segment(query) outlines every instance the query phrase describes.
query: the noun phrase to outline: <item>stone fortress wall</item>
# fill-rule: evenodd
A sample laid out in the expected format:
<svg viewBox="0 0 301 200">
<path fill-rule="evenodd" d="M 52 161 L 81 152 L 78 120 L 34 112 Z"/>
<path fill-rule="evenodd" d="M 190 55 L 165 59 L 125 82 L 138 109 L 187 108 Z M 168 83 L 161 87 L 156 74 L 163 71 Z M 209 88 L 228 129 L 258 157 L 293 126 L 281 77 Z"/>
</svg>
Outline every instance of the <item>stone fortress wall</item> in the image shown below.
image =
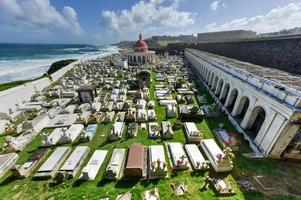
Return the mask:
<svg viewBox="0 0 301 200">
<path fill-rule="evenodd" d="M 188 44 L 184 44 L 178 43 L 170 44 L 164 49 L 159 49 L 158 52 L 162 52 L 167 51 L 172 54 L 180 52 L 184 52 L 184 48 L 192 48 L 228 57 L 243 61 L 244 61 L 259 65 L 282 70 L 290 73 L 297 74 L 301 74 L 301 36 L 297 36 L 295 37 L 278 38 L 262 39 L 253 39 L 236 41 L 228 42 L 214 42 L 208 43 Z"/>
</svg>

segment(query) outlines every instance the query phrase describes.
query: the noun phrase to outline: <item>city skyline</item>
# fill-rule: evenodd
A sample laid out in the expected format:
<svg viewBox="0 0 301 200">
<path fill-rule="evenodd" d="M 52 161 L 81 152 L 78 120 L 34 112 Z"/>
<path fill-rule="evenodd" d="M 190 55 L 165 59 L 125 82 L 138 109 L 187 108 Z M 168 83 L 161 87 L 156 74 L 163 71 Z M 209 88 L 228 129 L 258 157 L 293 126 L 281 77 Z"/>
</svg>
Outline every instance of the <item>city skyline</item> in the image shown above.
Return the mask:
<svg viewBox="0 0 301 200">
<path fill-rule="evenodd" d="M 301 21 L 299 20 L 301 16 L 301 1 L 263 1 L 256 0 L 251 2 L 246 0 L 238 2 L 233 0 L 206 0 L 202 1 L 192 0 L 153 0 L 137 1 L 129 0 L 120 2 L 116 0 L 110 1 L 97 1 L 93 0 L 86 3 L 82 1 L 36 0 L 27 0 L 23 1 L 15 0 L 0 0 L 0 42 L 33 43 L 74 43 L 97 44 L 108 44 L 124 40 L 136 40 L 138 32 L 142 32 L 145 38 L 155 35 L 166 35 L 195 34 L 202 32 L 220 31 L 238 29 L 252 30 L 261 33 L 277 31 L 301 26 Z"/>
</svg>

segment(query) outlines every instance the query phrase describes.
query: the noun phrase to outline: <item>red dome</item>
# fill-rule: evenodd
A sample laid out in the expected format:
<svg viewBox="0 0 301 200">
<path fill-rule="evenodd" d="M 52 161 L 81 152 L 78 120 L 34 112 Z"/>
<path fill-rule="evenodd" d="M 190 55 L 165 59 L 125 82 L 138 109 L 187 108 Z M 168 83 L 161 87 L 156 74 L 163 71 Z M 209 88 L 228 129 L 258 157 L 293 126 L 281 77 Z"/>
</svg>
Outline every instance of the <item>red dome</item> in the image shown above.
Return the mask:
<svg viewBox="0 0 301 200">
<path fill-rule="evenodd" d="M 139 48 L 148 48 L 148 47 L 147 43 L 143 40 L 139 39 L 141 40 L 139 40 L 135 43 L 134 47 Z"/>
</svg>

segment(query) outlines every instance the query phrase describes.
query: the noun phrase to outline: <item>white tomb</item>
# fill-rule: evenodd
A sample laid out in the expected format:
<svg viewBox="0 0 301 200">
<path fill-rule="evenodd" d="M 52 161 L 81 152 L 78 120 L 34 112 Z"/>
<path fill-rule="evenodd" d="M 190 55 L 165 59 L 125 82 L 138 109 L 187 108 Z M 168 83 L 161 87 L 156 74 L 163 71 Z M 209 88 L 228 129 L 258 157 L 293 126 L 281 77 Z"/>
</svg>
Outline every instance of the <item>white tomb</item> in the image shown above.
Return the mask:
<svg viewBox="0 0 301 200">
<path fill-rule="evenodd" d="M 177 109 L 176 105 L 168 104 L 167 107 L 167 117 L 172 118 L 177 117 Z"/>
<path fill-rule="evenodd" d="M 124 167 L 125 155 L 125 149 L 114 149 L 110 160 L 105 173 L 105 178 L 108 179 L 119 179 L 121 175 L 122 168 Z"/>
<path fill-rule="evenodd" d="M 29 143 L 38 135 L 38 132 L 32 131 L 29 130 L 29 131 L 24 132 L 18 136 L 16 137 L 14 137 L 9 135 L 5 137 L 5 140 L 8 145 L 6 148 L 6 151 L 10 151 L 11 150 L 19 152 L 20 151 L 24 150 Z"/>
<path fill-rule="evenodd" d="M 118 112 L 115 120 L 117 122 L 124 122 L 125 120 L 126 112 Z"/>
<path fill-rule="evenodd" d="M 93 154 L 86 166 L 83 169 L 81 173 L 80 179 L 85 180 L 93 180 L 95 179 L 98 172 L 100 168 L 104 161 L 108 151 L 106 150 L 96 150 Z"/>
<path fill-rule="evenodd" d="M 70 156 L 65 162 L 59 171 L 59 174 L 61 174 L 64 176 L 70 177 L 72 178 L 76 175 L 85 159 L 87 156 L 90 150 L 91 149 L 87 146 L 77 146 Z"/>
<path fill-rule="evenodd" d="M 167 177 L 167 164 L 165 158 L 164 147 L 161 145 L 152 145 L 148 147 L 149 160 L 148 158 L 149 163 L 148 168 L 148 174 L 150 179 L 163 178 Z"/>
<path fill-rule="evenodd" d="M 69 105 L 60 112 L 60 114 L 73 114 L 76 108 L 76 105 L 72 104 L 73 105 Z"/>
<path fill-rule="evenodd" d="M 101 108 L 101 103 L 99 102 L 93 102 L 92 105 L 92 109 L 97 112 L 99 112 Z"/>
<path fill-rule="evenodd" d="M 155 110 L 153 109 L 148 109 L 147 112 L 147 117 L 149 121 L 153 121 L 156 120 L 157 117 L 156 116 Z"/>
<path fill-rule="evenodd" d="M 148 120 L 147 116 L 147 112 L 146 109 L 137 109 L 137 113 L 136 116 L 137 114 L 136 118 L 137 122 L 147 122 Z"/>
<path fill-rule="evenodd" d="M 149 138 L 159 138 L 160 136 L 160 134 L 161 128 L 157 122 L 153 122 L 149 123 Z"/>
<path fill-rule="evenodd" d="M 123 109 L 124 103 L 125 102 L 118 102 L 114 103 L 112 110 L 115 111 L 119 111 Z"/>
<path fill-rule="evenodd" d="M 199 170 L 208 170 L 210 168 L 209 163 L 209 161 L 205 160 L 205 159 L 199 149 L 197 145 L 195 144 L 185 144 L 185 148 L 187 155 L 188 156 L 190 160 L 194 170 L 198 171 Z"/>
<path fill-rule="evenodd" d="M 90 104 L 88 103 L 85 103 L 81 104 L 78 108 L 79 111 L 81 112 L 85 112 L 89 110 L 90 108 Z"/>
<path fill-rule="evenodd" d="M 11 169 L 16 162 L 19 157 L 18 154 L 14 153 L 10 153 L 8 154 L 4 154 L 0 155 L 0 178 L 9 170 Z"/>
<path fill-rule="evenodd" d="M 185 132 L 188 142 L 200 142 L 202 138 L 202 134 L 197 128 L 194 122 L 185 122 L 184 125 Z"/>
<path fill-rule="evenodd" d="M 112 122 L 115 112 L 113 111 L 111 112 L 105 112 L 102 120 L 103 123 L 108 123 Z"/>
<path fill-rule="evenodd" d="M 70 126 L 76 122 L 78 115 L 76 114 L 58 114 L 60 115 L 56 115 L 53 119 L 50 119 L 50 121 L 47 125 L 46 128 L 64 127 Z"/>
<path fill-rule="evenodd" d="M 122 136 L 123 130 L 124 128 L 124 124 L 126 123 L 122 122 L 115 122 L 112 127 L 109 135 L 109 140 L 119 140 Z"/>
<path fill-rule="evenodd" d="M 214 139 L 205 139 L 201 141 L 201 146 L 206 155 L 206 156 L 209 160 L 212 166 L 216 172 L 224 172 L 231 171 L 233 167 L 232 162 L 228 155 L 224 154 L 227 152 L 221 150 L 219 146 L 217 144 Z"/>
<path fill-rule="evenodd" d="M 167 139 L 172 139 L 174 134 L 172 128 L 171 123 L 168 121 L 162 121 L 162 138 Z"/>
<path fill-rule="evenodd" d="M 89 122 L 89 120 L 91 113 L 90 111 L 84 111 L 80 116 L 80 117 L 79 121 L 85 124 L 88 124 Z"/>
<path fill-rule="evenodd" d="M 38 170 L 34 176 L 36 178 L 49 178 L 54 177 L 62 164 L 69 154 L 70 150 L 71 150 L 70 147 L 57 147 L 53 153 L 50 156 L 42 165 Z"/>
<path fill-rule="evenodd" d="M 97 124 L 89 124 L 86 129 L 87 130 L 83 131 L 80 137 L 80 140 L 83 141 L 91 141 L 95 134 L 97 129 Z"/>
<path fill-rule="evenodd" d="M 139 99 L 137 103 L 137 108 L 140 109 L 145 109 L 146 107 L 146 101 L 143 99 Z"/>
<path fill-rule="evenodd" d="M 189 168 L 189 162 L 185 152 L 181 143 L 175 142 L 171 142 L 173 143 L 167 143 L 171 159 L 172 163 L 174 169 L 185 170 Z"/>
<path fill-rule="evenodd" d="M 176 100 L 165 100 L 163 99 L 159 101 L 159 104 L 163 106 L 166 106 L 170 104 L 171 105 L 177 105 L 177 104 Z"/>
<path fill-rule="evenodd" d="M 221 128 L 217 128 L 213 130 L 213 131 L 218 141 L 223 148 L 229 147 L 234 151 L 239 151 L 239 147 L 240 141 L 237 140 L 234 135 L 229 134 L 226 130 L 227 129 Z"/>
<path fill-rule="evenodd" d="M 81 133 L 84 128 L 85 127 L 81 124 L 74 124 L 70 126 L 67 131 L 63 133 L 59 141 L 60 144 L 69 143 L 71 143 L 75 141 L 76 139 Z"/>
<path fill-rule="evenodd" d="M 43 140 L 41 146 L 44 147 L 48 147 L 56 145 L 58 143 L 62 136 L 63 135 L 67 132 L 67 128 L 56 128 L 49 134 L 51 135 L 43 134 Z"/>
</svg>

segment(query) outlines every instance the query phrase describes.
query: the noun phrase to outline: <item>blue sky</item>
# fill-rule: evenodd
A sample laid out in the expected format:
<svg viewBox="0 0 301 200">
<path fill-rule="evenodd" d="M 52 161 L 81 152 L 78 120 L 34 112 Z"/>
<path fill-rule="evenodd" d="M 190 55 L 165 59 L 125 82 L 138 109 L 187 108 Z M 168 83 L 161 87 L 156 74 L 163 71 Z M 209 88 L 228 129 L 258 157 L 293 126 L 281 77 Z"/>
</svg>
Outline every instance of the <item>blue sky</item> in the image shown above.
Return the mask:
<svg viewBox="0 0 301 200">
<path fill-rule="evenodd" d="M 122 40 L 131 40 L 136 39 L 139 32 L 142 32 L 145 37 L 156 35 L 161 35 L 196 34 L 200 32 L 239 29 L 253 30 L 257 32 L 268 32 L 301 26 L 301 0 L 183 0 L 143 0 L 139 1 L 129 0 L 0 0 L 0 42 L 39 43 L 78 43 L 101 44 L 116 42 Z"/>
</svg>

